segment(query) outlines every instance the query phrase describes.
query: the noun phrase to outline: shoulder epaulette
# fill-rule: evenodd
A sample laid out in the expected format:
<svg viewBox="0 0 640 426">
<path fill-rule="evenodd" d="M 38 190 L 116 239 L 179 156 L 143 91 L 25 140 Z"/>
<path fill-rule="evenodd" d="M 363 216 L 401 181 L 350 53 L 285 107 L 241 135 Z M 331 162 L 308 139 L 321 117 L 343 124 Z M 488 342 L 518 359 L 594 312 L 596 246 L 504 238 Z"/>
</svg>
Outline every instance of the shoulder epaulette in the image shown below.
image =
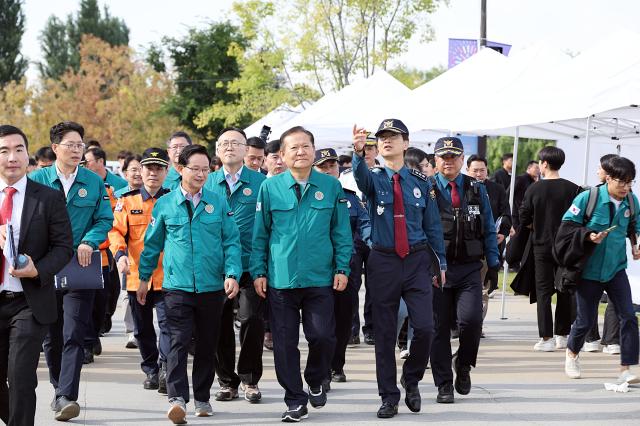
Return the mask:
<svg viewBox="0 0 640 426">
<path fill-rule="evenodd" d="M 419 171 L 415 169 L 409 169 L 409 173 L 414 176 L 415 176 L 424 181 L 428 181 L 428 177 L 426 175 Z"/>
<path fill-rule="evenodd" d="M 123 197 L 136 195 L 140 193 L 140 189 L 132 189 L 120 195 L 120 198 L 124 198 Z"/>
<path fill-rule="evenodd" d="M 340 173 L 343 174 L 352 173 L 353 169 L 354 168 L 349 167 L 351 168 L 347 168 L 345 169 Z"/>
</svg>

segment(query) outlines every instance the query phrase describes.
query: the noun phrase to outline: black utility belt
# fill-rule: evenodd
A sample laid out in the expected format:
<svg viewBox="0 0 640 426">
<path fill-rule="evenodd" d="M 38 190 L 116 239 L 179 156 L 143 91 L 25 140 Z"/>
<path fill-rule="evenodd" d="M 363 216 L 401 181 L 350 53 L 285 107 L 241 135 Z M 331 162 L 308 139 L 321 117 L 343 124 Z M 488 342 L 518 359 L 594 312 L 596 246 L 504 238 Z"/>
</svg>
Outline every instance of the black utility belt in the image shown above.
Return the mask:
<svg viewBox="0 0 640 426">
<path fill-rule="evenodd" d="M 22 292 L 3 291 L 1 292 L 0 293 L 0 299 L 16 299 L 16 298 L 24 296 L 24 293 Z"/>
<path fill-rule="evenodd" d="M 430 247 L 428 243 L 419 243 L 410 247 L 409 253 L 412 253 L 420 251 L 426 250 Z M 392 254 L 395 254 L 396 252 L 395 248 L 391 248 L 379 246 L 378 245 L 374 245 L 373 244 L 372 249 L 380 252 Z"/>
</svg>

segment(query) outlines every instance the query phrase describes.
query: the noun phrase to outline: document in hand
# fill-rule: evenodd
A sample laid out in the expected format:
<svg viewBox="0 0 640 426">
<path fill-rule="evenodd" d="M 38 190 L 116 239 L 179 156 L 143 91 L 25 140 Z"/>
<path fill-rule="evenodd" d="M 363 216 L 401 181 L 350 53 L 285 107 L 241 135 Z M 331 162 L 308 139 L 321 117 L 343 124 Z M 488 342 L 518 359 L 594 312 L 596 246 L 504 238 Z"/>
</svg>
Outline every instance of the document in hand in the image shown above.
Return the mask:
<svg viewBox="0 0 640 426">
<path fill-rule="evenodd" d="M 62 290 L 66 289 L 71 290 L 85 290 L 100 289 L 104 288 L 104 284 L 102 270 L 101 254 L 99 250 L 95 250 L 92 254 L 91 259 L 91 263 L 86 267 L 81 267 L 78 261 L 77 252 L 69 262 L 59 273 L 55 275 L 55 289 Z"/>
</svg>

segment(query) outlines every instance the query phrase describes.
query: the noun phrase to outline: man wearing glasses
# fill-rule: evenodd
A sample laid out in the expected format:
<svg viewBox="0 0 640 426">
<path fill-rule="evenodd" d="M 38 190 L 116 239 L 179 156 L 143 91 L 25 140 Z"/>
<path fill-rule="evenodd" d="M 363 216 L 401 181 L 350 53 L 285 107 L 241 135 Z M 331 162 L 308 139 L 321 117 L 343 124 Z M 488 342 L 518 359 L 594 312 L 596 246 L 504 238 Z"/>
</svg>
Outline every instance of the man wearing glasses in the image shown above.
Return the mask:
<svg viewBox="0 0 640 426">
<path fill-rule="evenodd" d="M 216 394 L 216 401 L 229 401 L 238 397 L 238 386 L 243 388 L 245 400 L 254 403 L 261 401 L 261 393 L 257 385 L 262 375 L 262 347 L 264 335 L 263 310 L 263 301 L 256 293 L 249 272 L 249 259 L 252 247 L 252 236 L 258 192 L 261 184 L 266 178 L 263 174 L 255 171 L 242 163 L 247 154 L 247 143 L 244 131 L 237 128 L 225 128 L 221 133 L 216 144 L 216 152 L 222 163 L 222 168 L 210 175 L 206 187 L 227 200 L 233 213 L 233 217 L 239 229 L 242 248 L 242 260 L 243 272 L 240 278 L 240 287 L 237 306 L 237 318 L 240 323 L 240 349 L 236 374 L 235 360 L 234 301 L 226 300 L 222 313 L 220 337 L 217 353 L 216 371 L 221 388 Z"/>
<path fill-rule="evenodd" d="M 166 178 L 163 187 L 171 190 L 175 190 L 180 186 L 181 174 L 177 171 L 178 165 L 179 155 L 185 147 L 192 145 L 192 141 L 189 135 L 183 131 L 175 131 L 169 138 L 167 142 L 167 149 L 170 161 L 170 167 Z"/>
<path fill-rule="evenodd" d="M 56 161 L 52 166 L 35 171 L 30 177 L 35 181 L 64 192 L 79 264 L 84 267 L 90 264 L 92 254 L 107 237 L 108 231 L 112 228 L 113 216 L 108 196 L 102 179 L 94 173 L 79 166 L 85 146 L 83 142 L 84 128 L 76 122 L 60 122 L 50 129 L 50 137 L 52 148 L 56 155 Z M 90 325 L 90 319 L 96 290 L 61 290 L 57 292 L 58 321 L 51 326 L 44 343 L 44 350 L 50 374 L 50 381 L 55 389 L 55 400 L 52 404 L 56 420 L 64 421 L 77 417 L 81 411 L 77 402 L 80 376 L 84 354 L 84 340 Z"/>
<path fill-rule="evenodd" d="M 166 320 L 171 340 L 171 344 L 167 359 L 167 388 L 170 406 L 167 417 L 176 424 L 186 424 L 186 405 L 190 396 L 187 372 L 187 358 L 188 348 L 194 329 L 196 337 L 193 365 L 193 390 L 196 417 L 207 417 L 213 414 L 210 402 L 210 391 L 214 378 L 215 358 L 219 335 L 221 314 L 226 298 L 234 298 L 238 292 L 237 278 L 242 272 L 240 236 L 233 214 L 224 198 L 204 187 L 209 171 L 210 157 L 205 147 L 198 145 L 191 145 L 180 152 L 178 170 L 182 178 L 179 187 L 157 201 L 152 212 L 152 218 L 146 231 L 139 267 L 140 284 L 137 291 L 137 300 L 142 305 L 146 304 L 149 281 L 158 265 L 159 256 L 164 251 L 162 265 L 164 273 L 163 284 Z"/>
</svg>

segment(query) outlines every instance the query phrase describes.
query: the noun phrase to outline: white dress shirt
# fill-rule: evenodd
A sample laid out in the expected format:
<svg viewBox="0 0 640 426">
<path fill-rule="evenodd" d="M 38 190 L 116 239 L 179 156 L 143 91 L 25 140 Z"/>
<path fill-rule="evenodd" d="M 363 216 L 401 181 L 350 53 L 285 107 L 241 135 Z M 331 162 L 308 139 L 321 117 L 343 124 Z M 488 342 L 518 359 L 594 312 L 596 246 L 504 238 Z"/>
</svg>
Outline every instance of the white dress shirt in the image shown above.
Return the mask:
<svg viewBox="0 0 640 426">
<path fill-rule="evenodd" d="M 202 195 L 202 189 L 198 190 L 200 191 L 194 195 L 192 195 L 186 191 L 184 189 L 180 184 L 180 189 L 182 193 L 185 198 L 186 199 L 192 202 L 194 207 L 197 207 L 201 199 Z"/>
<path fill-rule="evenodd" d="M 243 169 L 244 166 L 240 166 L 242 167 L 234 174 L 229 173 L 223 166 L 222 168 L 225 179 L 230 189 L 231 193 L 235 192 L 235 188 L 240 180 L 241 173 Z"/>
<path fill-rule="evenodd" d="M 60 170 L 58 167 L 57 163 L 55 164 L 57 176 L 59 177 L 61 183 L 62 183 L 65 195 L 66 198 L 74 182 L 78 172 L 78 167 L 76 167 L 75 171 L 70 175 L 68 179 L 65 176 Z"/>
<path fill-rule="evenodd" d="M 27 183 L 27 178 L 25 174 L 18 182 L 10 186 L 16 189 L 12 199 L 13 203 L 12 209 L 11 224 L 13 228 L 14 239 L 16 252 L 19 245 L 19 241 L 21 221 Z M 3 278 L 3 282 L 0 286 L 0 291 L 22 292 L 23 290 L 20 279 L 9 275 L 9 268 L 10 264 L 5 255 Z M 9 185 L 0 178 L 0 207 L 4 201 L 6 195 L 3 190 Z M 7 233 L 7 239 L 9 238 Z"/>
</svg>

